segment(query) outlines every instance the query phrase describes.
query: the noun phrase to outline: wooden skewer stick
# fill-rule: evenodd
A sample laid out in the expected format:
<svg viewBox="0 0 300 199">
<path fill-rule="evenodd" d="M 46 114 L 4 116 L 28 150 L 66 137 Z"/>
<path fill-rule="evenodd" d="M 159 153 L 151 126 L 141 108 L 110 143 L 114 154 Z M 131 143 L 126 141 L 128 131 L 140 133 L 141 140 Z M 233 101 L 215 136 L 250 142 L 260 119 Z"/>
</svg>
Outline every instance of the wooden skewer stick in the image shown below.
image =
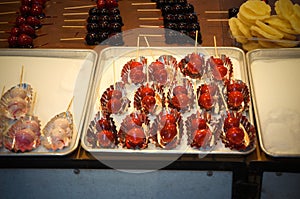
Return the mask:
<svg viewBox="0 0 300 199">
<path fill-rule="evenodd" d="M 33 100 L 31 104 L 30 111 L 29 109 L 29 114 L 30 116 L 34 115 L 34 108 L 36 101 L 36 97 L 37 95 L 35 91 L 33 94 Z"/>
<path fill-rule="evenodd" d="M 86 19 L 64 19 L 64 22 L 86 22 Z"/>
<path fill-rule="evenodd" d="M 63 16 L 69 16 L 82 15 L 88 15 L 88 12 L 78 12 L 76 13 L 63 13 Z"/>
<path fill-rule="evenodd" d="M 154 2 L 142 2 L 138 3 L 132 3 L 131 5 L 135 6 L 144 5 L 156 5 L 156 3 Z"/>
<path fill-rule="evenodd" d="M 136 61 L 138 61 L 139 55 L 139 50 L 140 42 L 140 38 L 138 35 L 137 40 L 137 48 Z"/>
<path fill-rule="evenodd" d="M 210 10 L 212 11 L 206 11 L 203 13 L 208 14 L 228 14 L 228 11 L 224 11 L 220 10 L 222 11 L 214 10 Z"/>
<path fill-rule="evenodd" d="M 194 92 L 196 100 L 196 107 L 197 111 L 200 111 L 200 106 L 198 104 L 199 99 L 200 95 L 198 97 L 197 88 L 197 79 L 195 79 L 194 82 L 194 89 L 195 87 Z"/>
<path fill-rule="evenodd" d="M 1 25 L 8 24 L 11 22 L 0 22 Z"/>
<path fill-rule="evenodd" d="M 143 36 L 145 41 L 147 45 L 147 47 L 150 47 L 150 45 L 148 41 L 147 36 L 152 36 L 150 35 L 140 35 L 138 36 Z M 150 52 L 151 56 L 153 60 L 155 60 L 153 54 L 151 50 Z M 156 36 L 155 34 L 154 36 Z"/>
<path fill-rule="evenodd" d="M 149 80 L 149 71 L 148 73 L 149 69 L 148 71 L 148 65 L 147 63 L 146 70 L 146 80 L 148 84 Z M 147 45 L 147 47 L 150 47 L 150 45 L 148 41 L 146 36 L 143 36 L 145 41 Z M 151 53 L 152 58 L 154 59 L 152 51 L 150 51 Z"/>
<path fill-rule="evenodd" d="M 144 28 L 164 28 L 164 26 L 154 25 L 139 25 L 139 27 Z"/>
<path fill-rule="evenodd" d="M 73 102 L 74 98 L 74 96 L 73 96 L 70 101 L 67 108 L 67 111 L 69 111 Z"/>
<path fill-rule="evenodd" d="M 66 7 L 63 9 L 67 10 L 77 9 L 86 8 L 91 8 L 97 6 L 95 5 L 82 5 L 84 6 L 80 6 Z"/>
<path fill-rule="evenodd" d="M 9 11 L 7 12 L 1 12 L 0 15 L 14 14 L 18 14 L 17 13 L 16 11 Z"/>
<path fill-rule="evenodd" d="M 205 21 L 212 22 L 228 22 L 229 19 L 208 19 Z"/>
<path fill-rule="evenodd" d="M 84 38 L 78 38 L 75 37 L 71 38 L 60 38 L 60 41 L 73 41 L 80 40 L 84 40 Z"/>
<path fill-rule="evenodd" d="M 86 28 L 86 26 L 77 26 L 69 25 L 71 26 L 63 25 L 62 28 Z"/>
<path fill-rule="evenodd" d="M 19 1 L 9 1 L 7 2 L 0 2 L 0 5 L 13 4 L 18 4 L 21 2 Z"/>
<path fill-rule="evenodd" d="M 145 18 L 142 17 L 138 18 L 139 20 L 144 21 L 149 21 L 158 20 L 162 20 L 164 19 L 160 17 L 156 17 L 150 18 L 152 17 L 148 18 Z"/>
<path fill-rule="evenodd" d="M 116 77 L 115 64 L 115 60 L 113 60 L 113 80 L 114 90 L 116 90 Z"/>
<path fill-rule="evenodd" d="M 198 49 L 197 51 L 198 39 L 198 30 L 196 30 L 196 34 L 195 43 L 195 53 L 197 53 Z"/>
<path fill-rule="evenodd" d="M 161 12 L 161 10 L 159 9 L 137 9 L 138 12 Z"/>
<path fill-rule="evenodd" d="M 20 77 L 20 85 L 21 85 L 23 81 L 24 69 L 24 65 L 22 65 Z"/>
<path fill-rule="evenodd" d="M 214 34 L 214 44 L 215 56 L 218 57 L 219 57 L 217 49 L 217 45 L 216 42 L 217 44 L 216 40 L 216 36 Z"/>
<path fill-rule="evenodd" d="M 0 42 L 7 42 L 9 40 L 7 39 L 0 39 Z"/>
</svg>

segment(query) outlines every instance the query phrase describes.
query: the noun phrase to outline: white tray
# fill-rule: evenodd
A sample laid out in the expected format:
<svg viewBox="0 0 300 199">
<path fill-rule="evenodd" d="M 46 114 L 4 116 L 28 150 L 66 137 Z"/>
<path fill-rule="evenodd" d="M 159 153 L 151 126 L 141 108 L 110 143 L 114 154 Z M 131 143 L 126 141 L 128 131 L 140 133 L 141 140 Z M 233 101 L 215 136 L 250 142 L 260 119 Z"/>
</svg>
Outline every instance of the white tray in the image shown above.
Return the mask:
<svg viewBox="0 0 300 199">
<path fill-rule="evenodd" d="M 299 76 L 300 72 L 300 48 L 286 48 L 284 49 L 267 49 L 255 50 L 248 52 L 246 56 L 249 67 L 249 74 L 252 92 L 255 115 L 259 137 L 259 141 L 263 151 L 267 154 L 274 157 L 300 157 L 300 88 L 299 90 L 300 80 Z"/>
<path fill-rule="evenodd" d="M 66 111 L 73 96 L 74 98 L 70 111 L 73 115 L 75 125 L 70 146 L 58 151 L 50 151 L 41 146 L 29 152 L 21 153 L 16 153 L 9 151 L 3 147 L 0 150 L 0 156 L 41 155 L 65 155 L 71 153 L 78 145 L 82 128 L 88 99 L 95 69 L 98 54 L 91 50 L 57 49 L 2 49 L 0 52 L 0 88 L 5 87 L 6 91 L 15 85 L 19 84 L 20 80 L 22 66 L 24 65 L 23 82 L 31 85 L 36 95 L 36 102 L 34 108 L 34 113 L 40 120 L 42 129 L 51 118 L 60 113 Z"/>
<path fill-rule="evenodd" d="M 236 151 L 225 147 L 221 140 L 218 141 L 216 146 L 209 150 L 198 150 L 187 146 L 186 138 L 184 136 L 181 143 L 176 149 L 167 150 L 158 148 L 153 145 L 149 144 L 148 148 L 140 150 L 136 150 L 121 148 L 120 147 L 111 149 L 101 148 L 93 148 L 87 141 L 87 130 L 90 123 L 94 118 L 96 114 L 100 109 L 100 99 L 102 94 L 108 87 L 114 83 L 114 78 L 113 65 L 115 65 L 115 76 L 116 81 L 120 81 L 121 70 L 126 62 L 139 56 L 147 57 L 147 63 L 149 64 L 157 59 L 160 55 L 171 55 L 176 58 L 177 62 L 178 62 L 186 56 L 197 50 L 198 53 L 203 53 L 206 57 L 215 55 L 215 48 L 211 47 L 199 47 L 196 49 L 192 47 L 150 47 L 148 48 L 140 47 L 138 52 L 135 47 L 110 47 L 103 50 L 100 55 L 97 68 L 95 81 L 91 93 L 91 97 L 89 102 L 86 120 L 81 139 L 81 144 L 86 151 L 97 153 L 97 152 L 134 153 L 151 153 L 184 154 L 182 153 L 191 154 L 205 154 L 209 153 L 214 154 L 239 154 L 241 155 L 250 153 L 255 149 L 255 145 L 247 151 Z M 217 49 L 219 54 L 224 54 L 230 58 L 233 64 L 234 74 L 234 78 L 242 80 L 248 84 L 248 81 L 246 68 L 245 55 L 243 51 L 234 47 L 218 47 Z M 115 122 L 118 130 L 119 125 L 124 117 L 124 115 L 120 117 L 114 117 Z M 130 96 L 131 104 L 128 113 L 130 113 L 133 109 L 133 98 L 131 98 L 134 94 L 135 90 L 133 89 Z M 253 117 L 250 106 L 249 111 L 249 120 L 253 125 Z M 134 88 L 134 86 L 130 86 L 130 88 Z"/>
</svg>

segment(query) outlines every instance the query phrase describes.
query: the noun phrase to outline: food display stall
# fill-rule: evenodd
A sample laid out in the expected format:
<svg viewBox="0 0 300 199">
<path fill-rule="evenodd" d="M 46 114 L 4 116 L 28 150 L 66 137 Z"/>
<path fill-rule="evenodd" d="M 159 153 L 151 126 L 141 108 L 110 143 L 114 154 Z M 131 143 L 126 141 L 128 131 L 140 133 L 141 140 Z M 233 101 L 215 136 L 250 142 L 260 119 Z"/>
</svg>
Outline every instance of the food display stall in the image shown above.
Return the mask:
<svg viewBox="0 0 300 199">
<path fill-rule="evenodd" d="M 248 3 L 242 0 L 234 1 L 221 0 L 157 1 L 144 0 L 94 1 L 81 0 L 71 1 L 56 0 L 40 1 L 23 0 L 0 2 L 0 63 L 1 109 L 0 187 L 3 198 L 24 198 L 85 197 L 94 198 L 111 197 L 180 198 L 184 197 L 197 198 L 296 198 L 299 194 L 298 186 L 300 181 L 299 139 L 300 119 L 298 81 L 300 54 L 299 48 L 300 20 L 300 1 L 288 0 Z M 16 187 L 20 188 L 18 192 L 14 191 Z"/>
</svg>

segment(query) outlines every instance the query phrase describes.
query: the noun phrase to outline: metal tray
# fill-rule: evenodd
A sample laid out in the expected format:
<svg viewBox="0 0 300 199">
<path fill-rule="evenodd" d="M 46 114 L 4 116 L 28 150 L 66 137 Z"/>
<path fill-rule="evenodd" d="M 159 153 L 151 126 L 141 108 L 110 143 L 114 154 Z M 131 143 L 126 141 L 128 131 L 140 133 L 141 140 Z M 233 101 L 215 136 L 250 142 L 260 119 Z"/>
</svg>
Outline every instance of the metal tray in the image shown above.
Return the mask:
<svg viewBox="0 0 300 199">
<path fill-rule="evenodd" d="M 192 47 L 140 47 L 138 51 L 136 47 L 110 47 L 101 51 L 95 76 L 96 76 L 91 93 L 85 124 L 82 135 L 81 142 L 82 147 L 87 151 L 97 153 L 97 152 L 120 153 L 138 153 L 175 154 L 205 154 L 209 153 L 214 154 L 238 154 L 242 155 L 250 153 L 255 149 L 255 145 L 250 149 L 246 151 L 237 151 L 226 148 L 220 140 L 218 142 L 216 146 L 210 151 L 194 149 L 190 147 L 183 141 L 180 146 L 170 150 L 164 150 L 153 146 L 145 149 L 139 150 L 126 149 L 118 147 L 113 149 L 97 148 L 93 148 L 87 141 L 87 132 L 90 122 L 94 119 L 96 114 L 100 109 L 99 100 L 104 90 L 114 83 L 113 72 L 113 64 L 115 64 L 115 74 L 117 81 L 119 81 L 122 68 L 128 61 L 137 57 L 138 56 L 143 56 L 147 58 L 147 63 L 149 64 L 157 59 L 160 55 L 171 55 L 176 58 L 177 62 L 184 58 L 188 54 L 190 54 L 196 50 L 198 53 L 202 53 L 206 56 L 210 56 L 215 55 L 215 47 L 199 47 L 196 49 Z M 243 51 L 234 47 L 218 47 L 217 50 L 218 54 L 224 54 L 231 58 L 234 68 L 234 76 L 236 79 L 240 79 L 247 83 L 248 81 L 246 66 L 245 55 Z M 249 121 L 253 124 L 253 116 L 252 116 L 251 107 L 249 113 Z M 120 123 L 121 121 L 118 117 L 113 119 L 119 120 L 115 123 Z M 132 109 L 128 109 L 128 113 L 132 111 Z M 133 99 L 129 100 L 133 103 Z"/>
<path fill-rule="evenodd" d="M 9 151 L 3 147 L 0 150 L 0 156 L 31 156 L 35 155 L 48 156 L 60 156 L 68 154 L 75 150 L 79 143 L 81 130 L 82 130 L 86 108 L 97 60 L 98 55 L 95 51 L 91 50 L 59 49 L 2 49 L 0 52 L 0 85 L 1 91 L 4 86 L 6 91 L 20 82 L 22 64 L 24 66 L 23 77 L 23 82 L 30 84 L 36 93 L 36 102 L 34 108 L 34 113 L 40 120 L 42 129 L 51 118 L 60 113 L 66 111 L 71 100 L 74 96 L 70 110 L 73 115 L 73 120 L 75 124 L 71 142 L 69 146 L 61 150 L 55 151 L 50 151 L 41 146 L 29 152 L 21 153 L 16 153 Z"/>
<path fill-rule="evenodd" d="M 253 100 L 255 116 L 258 132 L 260 145 L 263 151 L 267 154 L 274 157 L 300 157 L 300 107 L 299 103 L 300 99 L 300 92 L 299 88 L 300 80 L 299 76 L 300 72 L 300 48 L 289 48 L 287 49 L 264 49 L 251 51 L 246 54 L 247 61 Z"/>
</svg>

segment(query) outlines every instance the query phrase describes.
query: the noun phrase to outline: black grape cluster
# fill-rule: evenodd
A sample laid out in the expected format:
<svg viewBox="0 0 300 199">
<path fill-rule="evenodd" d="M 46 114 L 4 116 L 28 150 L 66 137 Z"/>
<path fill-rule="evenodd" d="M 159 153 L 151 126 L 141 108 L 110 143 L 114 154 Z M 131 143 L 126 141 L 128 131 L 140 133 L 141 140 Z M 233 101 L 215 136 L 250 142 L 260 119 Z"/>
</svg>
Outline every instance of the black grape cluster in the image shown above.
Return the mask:
<svg viewBox="0 0 300 199">
<path fill-rule="evenodd" d="M 123 45 L 122 30 L 123 23 L 117 1 L 102 1 L 97 1 L 97 6 L 90 8 L 86 27 L 87 33 L 85 39 L 87 45 L 95 45 L 99 44 L 114 45 Z"/>
<path fill-rule="evenodd" d="M 197 35 L 197 41 L 200 45 L 202 42 L 202 36 L 200 32 L 200 26 L 197 15 L 194 11 L 194 6 L 185 0 L 151 0 L 156 3 L 156 7 L 160 9 L 162 13 L 164 24 L 164 28 L 166 28 L 165 39 L 166 37 L 166 43 L 172 44 L 173 43 L 187 43 L 194 42 Z M 198 34 L 195 33 L 198 31 Z"/>
</svg>

